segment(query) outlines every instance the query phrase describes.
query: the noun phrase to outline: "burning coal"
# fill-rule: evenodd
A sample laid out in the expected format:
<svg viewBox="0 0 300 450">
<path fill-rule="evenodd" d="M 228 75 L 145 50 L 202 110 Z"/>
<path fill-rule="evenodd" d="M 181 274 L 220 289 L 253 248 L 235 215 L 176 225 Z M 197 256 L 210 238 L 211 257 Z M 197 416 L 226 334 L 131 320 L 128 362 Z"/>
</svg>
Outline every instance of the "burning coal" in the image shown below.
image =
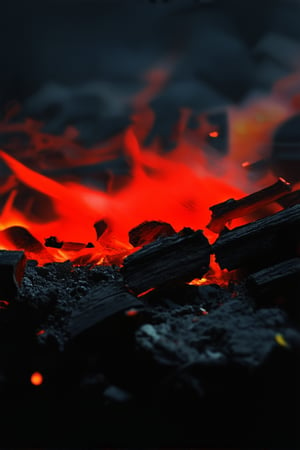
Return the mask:
<svg viewBox="0 0 300 450">
<path fill-rule="evenodd" d="M 270 158 L 272 137 L 277 126 L 296 112 L 298 108 L 293 88 L 294 79 L 276 84 L 271 95 L 246 101 L 242 107 L 228 107 L 229 127 L 229 150 L 226 156 L 218 153 L 209 142 L 221 139 L 221 131 L 205 114 L 198 115 L 198 127 L 190 128 L 189 123 L 192 111 L 185 108 L 181 110 L 178 122 L 174 123 L 172 137 L 175 147 L 170 151 L 166 151 L 159 135 L 148 144 L 146 140 L 153 127 L 155 116 L 148 104 L 152 96 L 164 87 L 168 79 L 169 66 L 148 72 L 146 88 L 131 100 L 134 110 L 129 127 L 105 142 L 87 149 L 81 142 L 80 136 L 74 127 L 68 127 L 60 137 L 43 131 L 43 123 L 30 119 L 19 122 L 15 116 L 19 110 L 10 109 L 0 125 L 0 132 L 7 137 L 0 155 L 6 174 L 2 177 L 1 192 L 2 204 L 0 241 L 2 249 L 24 249 L 29 258 L 37 259 L 40 263 L 69 260 L 76 264 L 122 264 L 123 258 L 136 250 L 129 241 L 128 234 L 135 226 L 147 221 L 156 221 L 168 223 L 176 231 L 189 227 L 196 230 L 202 229 L 211 243 L 215 240 L 215 234 L 206 227 L 210 222 L 210 207 L 232 198 L 238 200 L 246 195 L 276 182 L 277 178 L 268 167 L 263 174 L 248 173 L 245 168 L 258 160 Z M 282 209 L 281 205 L 273 202 L 261 203 L 261 210 L 245 208 L 243 219 L 229 213 L 227 227 L 234 218 L 234 226 Z M 119 174 L 104 168 L 108 161 L 122 160 L 127 170 Z M 91 166 L 98 167 L 97 178 L 85 176 Z"/>
</svg>

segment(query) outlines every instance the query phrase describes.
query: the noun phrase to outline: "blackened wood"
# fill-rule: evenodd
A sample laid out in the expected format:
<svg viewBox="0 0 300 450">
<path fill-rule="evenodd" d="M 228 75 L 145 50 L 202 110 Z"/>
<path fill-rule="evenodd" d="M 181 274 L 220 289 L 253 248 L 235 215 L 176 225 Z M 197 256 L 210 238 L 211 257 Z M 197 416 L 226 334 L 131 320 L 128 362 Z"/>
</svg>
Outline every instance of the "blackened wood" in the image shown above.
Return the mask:
<svg viewBox="0 0 300 450">
<path fill-rule="evenodd" d="M 157 221 L 145 221 L 129 231 L 129 240 L 130 244 L 136 247 L 142 246 L 150 243 L 154 241 L 159 237 L 171 236 L 176 233 L 173 227 L 169 223 Z"/>
<path fill-rule="evenodd" d="M 70 338 L 76 337 L 78 335 L 106 319 L 129 309 L 142 309 L 143 305 L 142 302 L 128 292 L 126 290 L 121 282 L 114 281 L 95 288 L 80 301 L 80 305 L 72 313 L 68 329 Z"/>
<path fill-rule="evenodd" d="M 38 258 L 40 262 L 44 261 L 46 262 L 51 260 L 51 256 L 48 252 L 45 246 L 36 238 L 25 228 L 21 226 L 14 226 L 7 228 L 0 232 L 0 235 L 2 235 L 11 242 L 12 246 L 19 250 L 24 250 L 28 259 L 36 259 Z"/>
<path fill-rule="evenodd" d="M 124 265 L 122 269 L 125 281 L 131 291 L 137 294 L 141 294 L 152 288 L 155 288 L 166 284 L 191 281 L 194 278 L 201 278 L 208 271 L 210 259 L 211 248 L 206 238 L 201 231 L 194 231 L 185 227 L 181 232 L 169 237 L 160 238 L 127 257 L 124 261 Z"/>
<path fill-rule="evenodd" d="M 63 242 L 62 241 L 58 241 L 56 237 L 54 236 L 50 236 L 50 237 L 45 239 L 44 245 L 47 247 L 56 248 L 62 248 L 63 244 Z"/>
<path fill-rule="evenodd" d="M 84 243 L 72 242 L 68 242 L 58 241 L 56 237 L 54 236 L 49 236 L 51 237 L 45 239 L 45 247 L 48 247 L 61 249 L 67 251 L 79 251 L 83 249 L 84 248 L 92 248 L 95 246 L 91 243 L 85 244 Z"/>
<path fill-rule="evenodd" d="M 216 260 L 222 269 L 226 269 L 231 270 L 239 268 L 249 268 L 258 270 L 281 261 L 297 256 L 299 251 L 300 233 L 300 205 L 296 205 L 292 207 L 246 225 L 238 227 L 221 235 L 212 246 L 212 250 L 215 254 Z"/>
<path fill-rule="evenodd" d="M 231 220 L 253 213 L 258 209 L 278 199 L 291 190 L 291 185 L 280 177 L 277 182 L 266 188 L 249 195 L 238 200 L 230 199 L 222 203 L 215 205 L 210 208 L 212 212 L 212 217 L 210 222 L 207 226 L 212 232 L 220 233 L 224 228 L 226 223 Z"/>
<path fill-rule="evenodd" d="M 25 255 L 23 251 L 14 251 L 0 250 L 0 295 L 2 300 L 8 300 L 13 299 L 16 295 L 21 284 L 24 273 L 26 261 Z"/>
<path fill-rule="evenodd" d="M 108 225 L 104 219 L 97 221 L 94 225 L 95 231 L 96 229 L 97 240 L 99 239 L 106 230 L 108 227 Z"/>
<path fill-rule="evenodd" d="M 295 289 L 300 287 L 300 258 L 293 258 L 267 268 L 261 270 L 249 276 L 247 280 L 246 284 L 250 291 L 255 295 L 261 297 L 272 295 L 288 294 L 292 289 L 296 297 L 296 293 Z"/>
<path fill-rule="evenodd" d="M 277 203 L 281 205 L 284 208 L 290 207 L 300 203 L 300 190 L 296 190 L 296 191 L 290 193 L 284 196 L 277 200 Z"/>
</svg>

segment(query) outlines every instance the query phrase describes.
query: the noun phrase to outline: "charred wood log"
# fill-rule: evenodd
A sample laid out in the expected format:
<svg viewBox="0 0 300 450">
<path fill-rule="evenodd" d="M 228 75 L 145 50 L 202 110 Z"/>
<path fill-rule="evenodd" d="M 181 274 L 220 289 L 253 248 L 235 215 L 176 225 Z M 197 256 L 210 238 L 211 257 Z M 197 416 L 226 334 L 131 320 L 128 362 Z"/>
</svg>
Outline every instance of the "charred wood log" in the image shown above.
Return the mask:
<svg viewBox="0 0 300 450">
<path fill-rule="evenodd" d="M 261 270 L 249 276 L 246 283 L 248 288 L 255 296 L 262 297 L 278 295 L 287 295 L 288 293 L 293 291 L 295 296 L 299 293 L 300 283 L 300 258 L 293 258 L 267 268 Z"/>
<path fill-rule="evenodd" d="M 216 260 L 222 269 L 226 269 L 231 270 L 239 268 L 247 268 L 253 270 L 258 270 L 289 258 L 296 257 L 299 251 L 300 233 L 300 204 L 254 222 L 223 233 L 212 246 L 212 250 L 215 254 Z"/>
<path fill-rule="evenodd" d="M 172 236 L 176 233 L 173 227 L 169 223 L 157 221 L 146 221 L 129 231 L 129 243 L 135 247 L 143 246 L 150 243 L 154 241 L 160 237 Z"/>
<path fill-rule="evenodd" d="M 50 237 L 45 239 L 45 244 L 44 242 L 45 247 L 48 247 L 60 249 L 67 251 L 79 251 L 85 248 L 92 248 L 95 246 L 91 243 L 85 244 L 84 243 L 76 242 L 68 242 L 58 241 L 56 237 L 54 236 L 50 236 Z"/>
<path fill-rule="evenodd" d="M 48 247 L 61 249 L 64 243 L 63 241 L 58 241 L 56 237 L 57 236 L 49 236 L 51 237 L 46 238 L 44 243 L 45 247 Z"/>
<path fill-rule="evenodd" d="M 210 230 L 216 233 L 220 233 L 225 228 L 225 224 L 229 221 L 252 213 L 264 206 L 278 199 L 291 190 L 291 184 L 287 182 L 282 178 L 279 178 L 276 183 L 266 188 L 242 198 L 238 200 L 230 199 L 222 203 L 215 205 L 210 208 L 212 212 L 212 217 L 210 222 L 207 226 Z"/>
<path fill-rule="evenodd" d="M 20 287 L 24 273 L 26 261 L 25 255 L 23 251 L 14 251 L 0 250 L 0 294 L 2 300 L 10 300 L 16 296 L 18 292 L 18 288 Z"/>
<path fill-rule="evenodd" d="M 3 230 L 2 233 L 5 237 L 10 240 L 15 247 L 19 249 L 25 249 L 33 253 L 41 253 L 45 251 L 44 246 L 25 228 L 21 226 L 13 226 Z"/>
<path fill-rule="evenodd" d="M 300 190 L 296 190 L 296 191 L 290 193 L 284 196 L 277 200 L 277 203 L 281 205 L 284 208 L 290 207 L 300 203 Z"/>
<path fill-rule="evenodd" d="M 68 333 L 70 338 L 74 338 L 83 332 L 93 327 L 106 319 L 107 319 L 127 310 L 137 310 L 142 309 L 143 306 L 142 302 L 126 291 L 122 283 L 114 281 L 103 285 L 102 285 L 94 289 L 81 300 L 79 306 L 72 313 L 68 328 Z"/>
<path fill-rule="evenodd" d="M 145 292 L 150 289 L 159 287 L 168 284 L 191 281 L 195 277 L 201 278 L 208 271 L 210 259 L 211 247 L 206 238 L 201 231 L 194 231 L 186 227 L 180 232 L 172 236 L 161 238 L 145 246 L 138 251 L 128 256 L 124 261 L 124 265 L 122 269 L 125 281 L 129 289 L 136 294 L 140 294 Z"/>
</svg>

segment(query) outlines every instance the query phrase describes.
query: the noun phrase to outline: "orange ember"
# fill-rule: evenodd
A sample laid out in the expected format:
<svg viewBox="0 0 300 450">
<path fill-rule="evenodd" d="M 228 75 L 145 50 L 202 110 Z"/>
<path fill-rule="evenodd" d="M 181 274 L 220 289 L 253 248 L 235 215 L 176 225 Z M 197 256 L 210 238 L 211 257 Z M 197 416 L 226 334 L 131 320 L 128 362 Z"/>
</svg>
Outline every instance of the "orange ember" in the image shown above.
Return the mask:
<svg viewBox="0 0 300 450">
<path fill-rule="evenodd" d="M 134 317 L 134 316 L 138 315 L 138 311 L 135 309 L 130 309 L 125 312 L 126 316 L 130 317 Z"/>
<path fill-rule="evenodd" d="M 35 386 L 38 386 L 42 384 L 43 382 L 43 377 L 41 373 L 39 372 L 33 372 L 30 379 L 31 383 Z"/>
</svg>

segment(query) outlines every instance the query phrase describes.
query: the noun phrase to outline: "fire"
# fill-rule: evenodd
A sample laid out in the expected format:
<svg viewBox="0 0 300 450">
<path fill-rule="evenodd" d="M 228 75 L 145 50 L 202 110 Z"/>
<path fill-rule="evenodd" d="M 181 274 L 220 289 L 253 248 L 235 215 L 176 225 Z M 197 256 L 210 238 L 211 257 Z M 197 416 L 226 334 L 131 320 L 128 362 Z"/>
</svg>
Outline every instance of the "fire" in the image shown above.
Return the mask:
<svg viewBox="0 0 300 450">
<path fill-rule="evenodd" d="M 196 278 L 187 284 L 191 285 L 194 285 L 199 286 L 207 284 L 208 280 L 206 277 L 202 277 L 201 279 Z"/>
<path fill-rule="evenodd" d="M 282 95 L 283 87 L 264 98 L 248 100 L 242 107 L 228 107 L 229 121 L 229 152 L 227 158 L 205 151 L 206 137 L 219 138 L 219 132 L 206 122 L 193 130 L 188 128 L 189 110 L 183 107 L 179 121 L 175 126 L 175 149 L 166 153 L 158 137 L 148 146 L 144 142 L 153 125 L 155 116 L 148 103 L 167 84 L 170 74 L 170 67 L 149 72 L 145 89 L 131 101 L 136 110 L 131 119 L 131 124 L 125 131 L 90 149 L 86 149 L 79 144 L 77 130 L 69 127 L 61 137 L 43 133 L 41 123 L 30 119 L 22 123 L 9 123 L 9 114 L 0 124 L 0 132 L 24 132 L 29 138 L 28 148 L 7 145 L 0 153 L 0 158 L 10 173 L 1 179 L 0 194 L 5 201 L 1 212 L 0 231 L 0 249 L 24 249 L 29 258 L 37 259 L 41 265 L 47 262 L 70 260 L 75 264 L 121 264 L 124 257 L 135 250 L 128 241 L 128 232 L 142 222 L 156 220 L 170 223 L 176 232 L 185 227 L 202 229 L 212 243 L 217 237 L 206 228 L 210 218 L 209 207 L 231 198 L 238 199 L 276 180 L 270 169 L 264 178 L 254 181 L 249 178 L 245 169 L 255 161 L 269 156 L 271 139 L 276 126 L 293 114 L 298 106 L 290 97 Z M 129 170 L 118 186 L 118 177 L 112 173 L 106 190 L 85 183 L 80 179 L 55 179 L 41 173 L 47 169 L 81 167 L 114 159 L 121 154 L 127 160 Z M 94 224 L 100 221 L 105 225 L 99 236 L 95 231 Z M 49 246 L 44 245 L 50 237 L 63 245 Z M 193 284 L 205 284 L 207 279 L 194 280 Z M 16 228 L 21 231 L 22 238 L 15 239 Z M 214 278 L 219 278 L 218 268 L 213 267 Z M 50 152 L 59 152 L 61 157 L 57 159 Z M 33 213 L 33 206 L 38 203 L 38 213 Z M 241 220 L 234 223 L 238 225 L 246 222 Z"/>
<path fill-rule="evenodd" d="M 33 386 L 38 386 L 42 384 L 43 382 L 43 375 L 39 372 L 33 372 L 30 378 L 31 384 L 35 385 Z"/>
</svg>

